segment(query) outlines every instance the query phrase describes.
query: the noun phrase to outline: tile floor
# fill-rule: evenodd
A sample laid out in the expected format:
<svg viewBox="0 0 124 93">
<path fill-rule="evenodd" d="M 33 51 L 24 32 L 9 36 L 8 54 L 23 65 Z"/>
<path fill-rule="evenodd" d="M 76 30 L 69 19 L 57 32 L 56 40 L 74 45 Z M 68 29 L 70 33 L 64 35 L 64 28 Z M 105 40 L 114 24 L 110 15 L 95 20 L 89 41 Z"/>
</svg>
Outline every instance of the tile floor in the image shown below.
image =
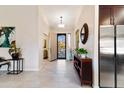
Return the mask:
<svg viewBox="0 0 124 93">
<path fill-rule="evenodd" d="M 42 63 L 42 67 L 40 71 L 33 71 L 35 72 L 31 71 L 32 72 L 26 71 L 18 75 L 8 75 L 4 72 L 0 72 L 0 87 L 7 88 L 83 88 L 81 87 L 87 88 L 85 87 L 89 88 L 89 86 L 82 86 L 80 85 L 80 81 L 78 76 L 76 72 L 73 67 L 73 62 L 68 62 L 64 60 L 56 60 L 58 61 L 48 62 L 44 62 Z"/>
</svg>

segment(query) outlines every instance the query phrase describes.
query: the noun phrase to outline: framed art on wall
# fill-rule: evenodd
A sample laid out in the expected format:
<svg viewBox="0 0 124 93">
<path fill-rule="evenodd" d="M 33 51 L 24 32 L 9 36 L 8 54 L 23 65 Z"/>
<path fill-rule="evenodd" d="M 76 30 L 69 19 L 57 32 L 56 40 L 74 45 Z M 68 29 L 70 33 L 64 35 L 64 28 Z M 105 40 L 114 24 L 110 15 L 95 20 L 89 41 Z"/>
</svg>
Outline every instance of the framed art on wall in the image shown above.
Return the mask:
<svg viewBox="0 0 124 93">
<path fill-rule="evenodd" d="M 79 29 L 77 29 L 76 32 L 76 48 L 79 48 Z"/>
<path fill-rule="evenodd" d="M 4 26 L 6 27 L 0 27 L 0 47 L 7 48 L 9 48 L 11 43 L 11 42 L 15 40 L 15 27 L 8 27 Z"/>
</svg>

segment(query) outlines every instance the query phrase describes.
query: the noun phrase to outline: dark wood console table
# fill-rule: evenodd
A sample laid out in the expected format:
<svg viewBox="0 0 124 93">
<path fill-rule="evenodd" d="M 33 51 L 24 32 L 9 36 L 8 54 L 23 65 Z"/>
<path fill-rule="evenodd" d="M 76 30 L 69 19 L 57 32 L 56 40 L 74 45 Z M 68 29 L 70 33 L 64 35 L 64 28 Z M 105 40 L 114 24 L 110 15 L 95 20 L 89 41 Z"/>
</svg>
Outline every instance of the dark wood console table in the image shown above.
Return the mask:
<svg viewBox="0 0 124 93">
<path fill-rule="evenodd" d="M 86 84 L 91 86 L 92 88 L 92 82 L 93 84 L 92 77 L 92 59 L 90 58 L 81 58 L 77 56 L 74 56 L 74 66 L 76 70 L 77 71 L 81 81 L 81 85 Z"/>
<path fill-rule="evenodd" d="M 23 60 L 25 59 L 21 58 L 17 58 L 19 59 L 9 59 L 7 60 L 11 62 L 12 60 L 13 67 L 12 65 L 12 70 L 9 71 L 8 74 L 21 74 L 19 73 L 23 72 Z"/>
</svg>

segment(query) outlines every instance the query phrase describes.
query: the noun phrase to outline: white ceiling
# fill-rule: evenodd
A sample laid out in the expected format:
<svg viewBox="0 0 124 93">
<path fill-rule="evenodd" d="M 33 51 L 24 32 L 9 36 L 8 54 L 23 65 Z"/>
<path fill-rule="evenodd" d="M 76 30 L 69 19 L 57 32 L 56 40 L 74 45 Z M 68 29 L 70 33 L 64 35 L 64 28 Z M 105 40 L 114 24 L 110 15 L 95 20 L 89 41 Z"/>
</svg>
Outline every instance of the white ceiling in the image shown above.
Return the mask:
<svg viewBox="0 0 124 93">
<path fill-rule="evenodd" d="M 54 28 L 58 28 L 58 26 L 57 26 L 60 22 L 60 16 L 64 17 L 63 18 L 63 23 L 65 24 L 65 28 L 67 29 L 71 29 L 74 28 L 75 24 L 76 21 L 80 14 L 80 12 L 82 8 L 82 6 L 78 5 L 45 5 L 41 6 L 45 16 L 48 22 L 50 27 Z"/>
</svg>

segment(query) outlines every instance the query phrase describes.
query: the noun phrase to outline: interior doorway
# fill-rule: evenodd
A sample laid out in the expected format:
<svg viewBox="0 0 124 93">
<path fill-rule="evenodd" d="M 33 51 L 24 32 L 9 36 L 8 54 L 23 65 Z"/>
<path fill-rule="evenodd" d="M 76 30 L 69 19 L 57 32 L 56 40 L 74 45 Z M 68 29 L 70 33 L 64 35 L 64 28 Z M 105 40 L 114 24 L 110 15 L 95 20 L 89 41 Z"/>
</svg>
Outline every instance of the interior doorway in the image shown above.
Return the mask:
<svg viewBox="0 0 124 93">
<path fill-rule="evenodd" d="M 44 34 L 43 33 L 42 44 L 42 48 L 43 50 L 42 51 L 43 55 L 42 53 L 43 59 L 44 60 L 48 60 L 48 56 L 49 58 L 48 54 L 49 52 L 48 51 L 48 46 L 49 48 L 48 43 L 48 35 Z"/>
<path fill-rule="evenodd" d="M 64 33 L 65 34 L 61 33 L 63 34 L 57 34 L 57 59 L 66 59 L 66 34 Z"/>
</svg>

